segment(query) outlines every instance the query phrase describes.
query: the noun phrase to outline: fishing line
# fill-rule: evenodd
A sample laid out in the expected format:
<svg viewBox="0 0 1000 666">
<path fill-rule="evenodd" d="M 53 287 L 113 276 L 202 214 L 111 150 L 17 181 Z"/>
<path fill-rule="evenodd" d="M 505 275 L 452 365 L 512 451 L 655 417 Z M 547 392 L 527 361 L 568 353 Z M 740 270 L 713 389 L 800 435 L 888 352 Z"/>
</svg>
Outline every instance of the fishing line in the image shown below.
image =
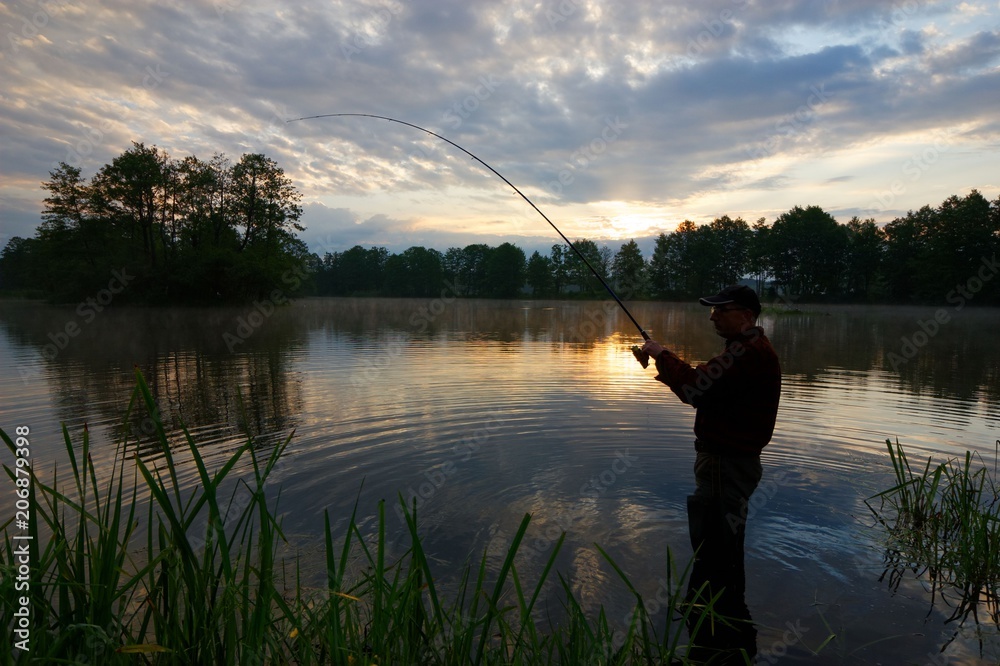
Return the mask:
<svg viewBox="0 0 1000 666">
<path fill-rule="evenodd" d="M 614 291 L 583 254 L 543 212 L 518 188 L 494 168 L 470 151 L 451 140 L 443 136 L 425 128 L 409 122 L 381 115 L 360 113 L 335 113 L 316 115 L 288 120 L 287 123 L 306 120 L 335 117 L 361 117 L 378 119 L 400 124 L 423 132 L 447 143 L 466 154 L 498 177 L 509 186 L 535 210 L 559 235 L 583 262 L 599 281 L 638 330 L 644 340 L 651 340 L 649 336 Z M 637 347 L 633 346 L 632 351 L 645 369 L 648 363 L 648 357 Z"/>
</svg>

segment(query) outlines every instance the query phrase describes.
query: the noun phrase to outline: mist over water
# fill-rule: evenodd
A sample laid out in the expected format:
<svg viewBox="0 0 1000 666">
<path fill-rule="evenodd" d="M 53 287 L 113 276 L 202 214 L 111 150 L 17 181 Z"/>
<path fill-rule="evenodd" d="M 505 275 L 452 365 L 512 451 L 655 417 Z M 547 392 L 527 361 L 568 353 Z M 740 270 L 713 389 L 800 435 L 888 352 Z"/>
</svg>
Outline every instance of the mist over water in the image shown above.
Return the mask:
<svg viewBox="0 0 1000 666">
<path fill-rule="evenodd" d="M 0 301 L 0 427 L 30 426 L 34 466 L 43 474 L 64 456 L 60 424 L 65 423 L 75 441 L 87 423 L 98 460 L 110 461 L 125 434 L 146 460 L 161 457 L 147 414 L 122 421 L 139 367 L 152 388 L 172 441 L 179 446 L 186 425 L 210 463 L 222 460 L 251 432 L 262 452 L 295 432 L 271 485 L 292 552 L 308 558 L 322 546 L 323 511 L 328 510 L 335 528 L 345 523 L 356 501 L 363 528 L 374 529 L 378 499 L 385 499 L 393 543 L 404 544 L 397 497 L 416 502 L 427 549 L 443 578 L 470 559 L 502 557 L 524 513 L 534 516 L 518 565 L 522 579 L 533 580 L 563 530 L 568 534 L 557 566 L 588 609 L 604 605 L 613 622 L 623 623 L 633 599 L 592 544 L 603 546 L 651 602 L 666 577 L 668 548 L 681 570 L 690 556 L 684 498 L 693 490 L 693 412 L 635 362 L 629 348 L 640 336 L 612 302 L 307 299 L 282 308 L 109 308 L 87 322 L 71 307 Z M 900 439 L 912 461 L 941 460 L 973 450 L 991 462 L 1000 432 L 1000 353 L 994 341 L 1000 310 L 940 308 L 805 306 L 800 314 L 768 308 L 760 321 L 783 363 L 784 385 L 776 432 L 763 457 L 765 476 L 753 500 L 747 536 L 747 602 L 758 625 L 760 653 L 781 654 L 782 663 L 927 663 L 953 631 L 919 583 L 904 585 L 894 596 L 882 582 L 882 552 L 864 500 L 893 481 L 884 441 Z M 696 304 L 636 303 L 629 308 L 650 334 L 693 363 L 708 359 L 721 348 L 704 308 Z M 976 663 L 978 651 L 969 631 L 948 646 L 947 663 Z M 808 653 L 833 631 L 839 636 L 818 658 Z M 305 573 L 319 577 L 321 563 L 314 559 Z M 189 468 L 181 483 L 195 484 L 195 471 Z M 993 635 L 986 648 L 1000 651 Z M 800 629 L 789 642 L 789 624 Z"/>
</svg>

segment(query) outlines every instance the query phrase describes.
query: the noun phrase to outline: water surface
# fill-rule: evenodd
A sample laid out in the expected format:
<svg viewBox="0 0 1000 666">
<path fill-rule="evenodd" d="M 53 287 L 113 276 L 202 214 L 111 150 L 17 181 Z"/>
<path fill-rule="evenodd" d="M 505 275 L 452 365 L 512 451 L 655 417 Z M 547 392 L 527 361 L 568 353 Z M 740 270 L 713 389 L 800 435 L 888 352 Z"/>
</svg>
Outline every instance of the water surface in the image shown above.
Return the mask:
<svg viewBox="0 0 1000 666">
<path fill-rule="evenodd" d="M 61 422 L 76 436 L 87 423 L 96 446 L 95 460 L 108 467 L 118 441 L 128 432 L 149 461 L 159 456 L 141 413 L 122 424 L 137 366 L 147 377 L 174 440 L 185 423 L 210 461 L 224 460 L 250 431 L 264 450 L 295 432 L 271 485 L 293 550 L 310 562 L 320 548 L 324 510 L 341 527 L 357 500 L 365 529 L 374 529 L 377 501 L 386 498 L 393 541 L 403 548 L 402 522 L 394 509 L 398 495 L 417 501 L 426 547 L 443 577 L 485 550 L 499 560 L 525 512 L 534 516 L 518 571 L 531 581 L 561 532 L 568 534 L 558 565 L 587 609 L 604 605 L 613 621 L 623 625 L 632 599 L 592 544 L 604 547 L 652 602 L 666 576 L 668 549 L 682 568 L 690 556 L 684 500 L 693 488 L 692 411 L 636 363 L 629 350 L 638 333 L 612 303 L 454 300 L 306 299 L 284 308 L 110 308 L 87 321 L 74 308 L 0 301 L 1 426 L 30 426 L 35 464 L 41 471 L 62 458 Z M 1000 352 L 993 343 L 1000 311 L 980 309 L 947 310 L 947 323 L 931 326 L 937 308 L 816 307 L 797 313 L 768 309 L 761 322 L 783 362 L 784 384 L 777 428 L 763 458 L 766 473 L 750 516 L 747 549 L 747 601 L 759 630 L 758 649 L 774 663 L 978 663 L 979 646 L 971 629 L 939 651 L 956 630 L 919 582 L 906 582 L 894 595 L 882 581 L 882 552 L 864 499 L 891 484 L 885 439 L 900 439 L 913 460 L 945 459 L 974 449 L 992 462 L 1000 428 Z M 702 307 L 695 304 L 643 303 L 630 306 L 642 326 L 688 361 L 706 360 L 721 348 Z M 1000 646 L 990 630 L 985 641 L 986 658 L 995 662 Z M 838 635 L 818 657 L 809 653 L 832 632 Z M 187 469 L 181 481 L 194 484 L 194 471 Z"/>
</svg>

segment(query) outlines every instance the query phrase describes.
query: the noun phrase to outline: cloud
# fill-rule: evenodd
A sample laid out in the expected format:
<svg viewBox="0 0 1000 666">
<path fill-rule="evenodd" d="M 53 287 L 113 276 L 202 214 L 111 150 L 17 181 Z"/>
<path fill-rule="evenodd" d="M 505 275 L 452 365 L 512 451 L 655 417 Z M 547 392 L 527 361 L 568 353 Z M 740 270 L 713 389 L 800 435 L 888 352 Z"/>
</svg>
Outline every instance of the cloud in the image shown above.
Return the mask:
<svg viewBox="0 0 1000 666">
<path fill-rule="evenodd" d="M 668 230 L 684 218 L 707 219 L 726 214 L 752 219 L 803 203 L 785 189 L 793 182 L 829 197 L 807 203 L 840 208 L 863 207 L 899 166 L 883 146 L 905 144 L 918 151 L 922 143 L 947 134 L 971 156 L 996 152 L 1000 33 L 987 28 L 1000 12 L 987 4 L 853 0 L 829 3 L 784 0 L 759 4 L 743 0 L 600 2 L 573 0 L 493 3 L 342 0 L 296 6 L 261 1 L 219 0 L 175 4 L 109 1 L 97 5 L 67 2 L 7 4 L 0 16 L 7 34 L 0 61 L 5 88 L 0 104 L 4 157 L 0 172 L 6 186 L 0 224 L 23 231 L 33 199 L 37 217 L 44 193 L 37 186 L 59 160 L 78 162 L 88 177 L 135 141 L 164 148 L 174 156 L 263 152 L 280 164 L 305 195 L 307 234 L 343 233 L 343 246 L 388 237 L 395 243 L 441 241 L 461 246 L 492 235 L 489 221 L 515 217 L 510 190 L 461 151 L 411 128 L 372 119 L 332 118 L 286 123 L 291 118 L 341 112 L 371 113 L 399 118 L 438 132 L 473 152 L 525 191 L 572 232 L 588 230 L 609 203 L 663 212 L 661 226 Z M 954 159 L 947 171 L 934 172 L 935 181 L 952 195 L 989 185 L 978 158 Z M 873 186 L 868 171 L 845 172 L 846 164 L 881 164 L 886 176 Z M 915 190 L 903 197 L 902 206 L 934 205 Z M 759 202 L 762 189 L 771 198 L 765 209 Z"/>
<path fill-rule="evenodd" d="M 322 255 L 328 253 L 341 252 L 356 245 L 369 246 L 376 245 L 385 246 L 391 243 L 391 239 L 402 237 L 410 230 L 411 223 L 390 218 L 384 215 L 377 215 L 361 220 L 356 213 L 346 209 L 333 209 L 317 203 L 303 205 L 304 218 L 312 220 L 309 227 L 300 235 L 313 251 Z"/>
<path fill-rule="evenodd" d="M 961 42 L 949 44 L 937 53 L 932 55 L 928 59 L 928 69 L 935 74 L 953 77 L 961 77 L 967 73 L 987 70 L 1000 60 L 1000 31 L 987 32 L 983 31 L 975 34 Z"/>
</svg>

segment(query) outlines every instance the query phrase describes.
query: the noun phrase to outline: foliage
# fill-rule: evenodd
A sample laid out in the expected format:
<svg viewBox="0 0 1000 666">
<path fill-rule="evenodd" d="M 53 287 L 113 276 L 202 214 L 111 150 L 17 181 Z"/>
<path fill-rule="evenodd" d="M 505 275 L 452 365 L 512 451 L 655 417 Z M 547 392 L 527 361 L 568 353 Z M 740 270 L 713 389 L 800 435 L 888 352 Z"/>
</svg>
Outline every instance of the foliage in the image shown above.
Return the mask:
<svg viewBox="0 0 1000 666">
<path fill-rule="evenodd" d="M 102 477 L 91 456 L 91 441 L 85 428 L 79 446 L 62 429 L 71 472 L 68 485 L 57 477 L 47 484 L 31 469 L 27 490 L 31 522 L 29 591 L 31 619 L 30 653 L 3 651 L 4 663 L 199 664 L 612 664 L 685 663 L 686 626 L 705 627 L 728 620 L 715 613 L 711 599 L 703 604 L 686 602 L 685 571 L 679 577 L 667 553 L 667 589 L 658 591 L 657 602 L 667 608 L 665 624 L 655 628 L 642 597 L 607 554 L 598 549 L 636 601 L 627 626 L 613 627 L 603 609 L 589 618 L 573 595 L 570 582 L 560 577 L 554 590 L 548 582 L 565 535 L 559 538 L 533 585 L 518 573 L 516 563 L 531 517 L 525 514 L 497 569 L 488 554 L 458 572 L 455 594 L 447 594 L 420 542 L 416 513 L 401 503 L 410 545 L 400 558 L 390 557 L 384 503 L 380 501 L 374 537 L 363 535 L 355 506 L 342 537 L 333 534 L 329 512 L 326 516 L 322 562 L 285 561 L 279 556 L 284 539 L 276 502 L 269 500 L 265 489 L 290 438 L 266 452 L 250 437 L 216 470 L 210 470 L 197 442 L 185 428 L 179 441 L 153 419 L 162 465 L 152 465 L 126 441 L 119 446 L 110 477 Z M 0 623 L 9 628 L 21 606 L 14 588 L 18 549 L 8 520 L 0 550 Z M 158 415 L 155 398 L 140 372 L 125 421 L 134 409 Z M 323 586 L 309 589 L 301 580 L 301 570 L 318 566 L 325 573 Z M 554 593 L 564 598 L 561 619 L 543 611 L 541 601 Z M 177 480 L 193 467 L 198 481 L 186 489 Z M 13 454 L 16 443 L 0 429 L 0 436 Z M 4 465 L 10 481 L 27 478 Z M 143 512 L 136 503 L 140 493 L 150 498 Z"/>
<path fill-rule="evenodd" d="M 924 302 L 944 299 L 957 288 L 964 287 L 980 274 L 984 262 L 996 256 L 1000 243 L 1000 198 L 990 203 L 975 189 L 965 197 L 950 196 L 937 209 L 926 206 L 886 225 L 886 280 L 890 292 L 896 300 L 907 302 Z M 1000 280 L 991 280 L 982 285 L 983 293 L 976 295 L 980 302 L 1000 303 Z"/>
<path fill-rule="evenodd" d="M 488 295 L 499 298 L 513 298 L 519 296 L 525 281 L 526 260 L 523 250 L 510 243 L 503 243 L 489 253 L 486 266 L 487 282 L 489 286 Z"/>
<path fill-rule="evenodd" d="M 734 220 L 725 215 L 707 225 L 699 226 L 688 220 L 681 223 L 675 232 L 669 235 L 659 234 L 650 264 L 650 275 L 654 293 L 662 297 L 686 297 L 714 292 L 743 278 L 749 271 L 750 248 L 752 233 L 748 225 L 740 218 Z"/>
<path fill-rule="evenodd" d="M 316 278 L 318 292 L 326 295 L 353 296 L 374 295 L 380 293 L 384 284 L 386 263 L 390 255 L 387 249 L 381 247 L 365 248 L 357 245 L 342 253 L 327 253 L 322 260 Z"/>
<path fill-rule="evenodd" d="M 671 288 L 674 284 L 673 257 L 671 237 L 664 233 L 660 233 L 655 240 L 654 250 L 647 265 L 648 288 L 654 298 L 668 298 L 671 292 Z"/>
<path fill-rule="evenodd" d="M 531 289 L 533 295 L 540 297 L 549 297 L 555 294 L 555 277 L 553 273 L 553 268 L 552 261 L 549 257 L 543 256 L 536 250 L 528 260 L 526 267 L 527 282 Z"/>
<path fill-rule="evenodd" d="M 114 298 L 126 302 L 210 301 L 263 298 L 280 288 L 283 297 L 302 295 L 435 297 L 444 291 L 459 296 L 484 298 L 547 297 L 606 297 L 602 286 L 574 250 L 564 244 L 553 244 L 547 257 L 536 251 L 526 260 L 524 251 L 507 241 L 496 247 L 480 243 L 440 251 L 416 246 L 394 255 L 384 247 L 354 248 L 315 256 L 295 234 L 300 227 L 299 195 L 276 163 L 263 155 L 245 155 L 234 165 L 221 154 L 206 163 L 192 156 L 175 161 L 157 148 L 136 143 L 86 182 L 79 168 L 62 163 L 42 186 L 48 194 L 35 238 L 12 238 L 0 254 L 0 290 L 70 302 L 105 291 L 116 271 L 135 278 Z M 1000 279 L 993 280 L 1000 241 L 1000 199 L 990 202 L 974 189 L 966 197 L 950 196 L 939 207 L 924 206 L 880 227 L 874 220 L 854 217 L 842 225 L 819 206 L 796 207 L 778 216 L 770 226 L 763 217 L 753 224 L 725 215 L 700 225 L 686 219 L 672 232 L 659 234 L 648 262 L 633 238 L 615 251 L 588 238 L 573 243 L 594 269 L 624 298 L 691 299 L 746 280 L 765 298 L 769 291 L 797 301 L 892 302 L 938 302 L 1000 304 Z"/>
<path fill-rule="evenodd" d="M 772 272 L 777 282 L 787 288 L 789 293 L 807 298 L 837 298 L 841 296 L 846 261 L 847 235 L 846 228 L 838 224 L 834 218 L 819 207 L 811 206 L 804 209 L 797 206 L 790 211 L 779 216 L 770 229 L 768 246 L 770 250 Z"/>
<path fill-rule="evenodd" d="M 568 283 L 575 286 L 582 293 L 600 296 L 606 295 L 604 289 L 596 279 L 587 264 L 603 277 L 608 275 L 609 253 L 601 250 L 606 250 L 590 239 L 578 239 L 573 243 L 579 253 L 569 250 L 564 253 L 563 259 Z"/>
<path fill-rule="evenodd" d="M 723 216 L 714 220 L 709 224 L 708 228 L 711 235 L 716 256 L 714 263 L 715 267 L 713 274 L 715 281 L 719 288 L 736 283 L 748 273 L 749 267 L 750 247 L 752 232 L 748 224 L 741 218 L 732 219 L 727 216 Z"/>
<path fill-rule="evenodd" d="M 440 294 L 443 277 L 441 261 L 442 256 L 439 251 L 422 247 L 412 247 L 398 255 L 389 256 L 385 264 L 385 280 L 384 291 L 390 296 L 415 297 L 431 297 Z"/>
<path fill-rule="evenodd" d="M 611 268 L 611 278 L 616 290 L 622 298 L 633 298 L 645 296 L 647 289 L 646 265 L 638 245 L 634 240 L 630 240 L 621 247 L 614 257 Z"/>
<path fill-rule="evenodd" d="M 26 294 L 32 296 L 45 296 L 42 287 L 35 274 L 35 259 L 38 255 L 38 240 L 33 238 L 26 239 L 15 235 L 0 252 L 0 283 L 6 291 Z"/>
<path fill-rule="evenodd" d="M 885 233 L 871 219 L 862 221 L 856 215 L 846 224 L 847 240 L 846 280 L 845 286 L 846 294 L 853 300 L 868 301 L 873 294 L 883 263 L 885 248 Z"/>
<path fill-rule="evenodd" d="M 568 256 L 573 251 L 563 244 L 554 244 L 550 250 L 550 261 L 552 268 L 552 275 L 554 291 L 557 294 L 561 294 L 569 279 L 567 266 Z"/>
<path fill-rule="evenodd" d="M 1000 624 L 1000 491 L 989 469 L 978 455 L 967 452 L 962 462 L 951 460 L 932 466 L 930 458 L 923 468 L 912 468 L 900 444 L 886 443 L 896 479 L 896 485 L 867 499 L 866 503 L 877 521 L 887 532 L 886 568 L 881 579 L 887 578 L 894 591 L 909 572 L 929 578 L 932 589 L 932 605 L 937 597 L 954 607 L 948 622 L 957 621 L 959 626 L 971 615 L 978 624 L 980 605 L 984 606 L 993 625 Z"/>
<path fill-rule="evenodd" d="M 488 278 L 488 265 L 491 252 L 490 246 L 483 244 L 471 244 L 463 248 L 450 248 L 446 253 L 444 259 L 444 268 L 447 276 L 460 290 L 459 294 L 464 296 L 481 297 L 488 295 L 490 288 Z"/>
<path fill-rule="evenodd" d="M 308 253 L 294 232 L 301 231 L 299 194 L 277 163 L 261 154 L 246 154 L 235 165 L 219 154 L 208 163 L 191 156 L 176 161 L 157 148 L 137 143 L 100 169 L 88 182 L 79 168 L 61 162 L 42 186 L 47 192 L 42 220 L 33 239 L 12 238 L 0 261 L 4 288 L 32 288 L 57 301 L 75 301 L 108 290 L 118 302 L 146 302 L 239 300 L 266 297 L 275 289 L 292 292 L 290 274 L 302 271 L 301 263 Z M 115 275 L 128 276 L 114 284 Z"/>
<path fill-rule="evenodd" d="M 748 276 L 754 279 L 756 291 L 760 294 L 764 294 L 767 283 L 772 276 L 772 268 L 768 248 L 770 229 L 766 223 L 766 218 L 759 218 L 751 228 L 751 236 L 748 249 L 747 264 Z"/>
<path fill-rule="evenodd" d="M 938 209 L 926 206 L 880 228 L 873 219 L 853 218 L 843 225 L 817 206 L 797 207 L 781 215 L 770 225 L 761 217 L 752 226 L 740 218 L 722 216 L 703 226 L 686 219 L 673 232 L 658 234 L 651 257 L 646 261 L 634 239 L 622 244 L 616 253 L 590 239 L 579 239 L 573 243 L 622 298 L 690 299 L 740 281 L 749 281 L 763 297 L 770 291 L 798 301 L 891 302 L 937 302 L 961 296 L 963 304 L 974 294 L 978 305 L 1000 304 L 1000 279 L 993 280 L 995 257 L 1000 247 L 1000 199 L 990 203 L 974 190 L 965 198 L 949 197 Z M 526 262 L 517 247 L 507 242 L 496 248 L 480 243 L 446 250 L 438 265 L 428 260 L 429 275 L 442 273 L 452 294 L 473 297 L 516 297 L 527 286 L 535 297 L 604 297 L 605 292 L 581 259 L 567 245 L 555 244 L 547 257 L 536 251 Z M 385 282 L 382 266 L 390 255 L 385 248 L 354 248 L 340 255 L 327 255 L 317 279 L 321 293 L 337 295 L 368 294 L 403 294 L 405 290 Z M 349 254 L 378 253 L 378 260 L 348 262 Z"/>
</svg>

